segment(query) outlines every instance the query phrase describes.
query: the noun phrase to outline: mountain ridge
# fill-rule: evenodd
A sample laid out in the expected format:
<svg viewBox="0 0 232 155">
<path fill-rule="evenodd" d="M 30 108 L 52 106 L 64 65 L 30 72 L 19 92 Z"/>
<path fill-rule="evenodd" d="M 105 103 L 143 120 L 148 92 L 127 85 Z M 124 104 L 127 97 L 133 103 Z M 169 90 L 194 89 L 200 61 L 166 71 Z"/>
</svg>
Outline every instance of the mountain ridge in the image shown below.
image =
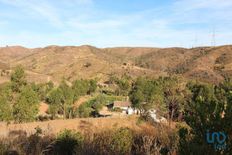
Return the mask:
<svg viewBox="0 0 232 155">
<path fill-rule="evenodd" d="M 58 81 L 64 78 L 71 81 L 80 78 L 92 78 L 107 79 L 111 74 L 120 75 L 127 74 L 133 77 L 144 76 L 151 76 L 153 77 L 164 76 L 172 74 L 176 74 L 186 78 L 197 79 L 203 81 L 217 83 L 223 80 L 224 76 L 232 76 L 232 45 L 226 45 L 214 47 L 206 47 L 184 48 L 179 47 L 167 48 L 141 47 L 122 47 L 100 48 L 88 45 L 76 46 L 60 46 L 52 45 L 47 47 L 37 48 L 28 48 L 20 46 L 14 46 L 0 47 L 0 70 L 11 70 L 18 65 L 22 65 L 26 70 L 26 71 L 31 73 L 34 72 L 42 77 L 43 74 L 46 78 L 39 80 L 35 77 L 30 79 L 36 82 L 41 82 L 46 81 L 47 77 L 52 80 Z"/>
</svg>

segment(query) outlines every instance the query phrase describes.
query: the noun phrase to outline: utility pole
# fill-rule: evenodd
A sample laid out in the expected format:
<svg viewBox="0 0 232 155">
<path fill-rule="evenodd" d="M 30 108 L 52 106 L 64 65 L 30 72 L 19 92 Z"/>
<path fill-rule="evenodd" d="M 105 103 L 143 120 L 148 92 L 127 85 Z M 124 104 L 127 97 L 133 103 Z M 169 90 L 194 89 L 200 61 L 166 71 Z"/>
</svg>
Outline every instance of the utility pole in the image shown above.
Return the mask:
<svg viewBox="0 0 232 155">
<path fill-rule="evenodd" d="M 215 36 L 216 38 L 215 32 L 215 28 L 213 28 L 212 36 L 211 45 L 213 47 L 217 46 L 216 45 L 216 43 Z"/>
<path fill-rule="evenodd" d="M 195 47 L 199 46 L 197 45 L 198 43 L 198 37 L 196 33 L 194 43 Z"/>
</svg>

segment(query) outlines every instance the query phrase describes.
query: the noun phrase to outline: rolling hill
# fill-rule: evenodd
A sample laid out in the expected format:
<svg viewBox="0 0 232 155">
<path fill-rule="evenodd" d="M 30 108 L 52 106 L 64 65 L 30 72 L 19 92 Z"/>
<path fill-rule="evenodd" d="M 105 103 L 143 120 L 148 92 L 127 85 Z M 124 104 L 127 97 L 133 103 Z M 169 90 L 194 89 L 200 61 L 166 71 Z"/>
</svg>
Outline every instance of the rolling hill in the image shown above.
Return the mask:
<svg viewBox="0 0 232 155">
<path fill-rule="evenodd" d="M 198 79 L 204 81 L 217 83 L 222 80 L 225 75 L 232 76 L 232 45 L 213 47 L 200 47 L 188 49 L 184 48 L 160 48 L 126 47 L 104 48 L 98 48 L 86 45 L 84 46 L 50 46 L 42 48 L 37 48 L 31 49 L 19 46 L 5 47 L 0 48 L 0 70 L 11 70 L 18 65 L 22 65 L 26 70 L 27 76 L 29 80 L 37 82 L 45 82 L 51 80 L 58 83 L 63 77 L 70 81 L 80 78 L 97 78 L 105 81 L 111 74 L 120 75 L 127 74 L 133 77 L 142 76 L 150 76 L 155 77 L 173 74 L 178 74 L 187 78 Z M 7 75 L 2 75 L 1 79 L 6 79 Z"/>
</svg>

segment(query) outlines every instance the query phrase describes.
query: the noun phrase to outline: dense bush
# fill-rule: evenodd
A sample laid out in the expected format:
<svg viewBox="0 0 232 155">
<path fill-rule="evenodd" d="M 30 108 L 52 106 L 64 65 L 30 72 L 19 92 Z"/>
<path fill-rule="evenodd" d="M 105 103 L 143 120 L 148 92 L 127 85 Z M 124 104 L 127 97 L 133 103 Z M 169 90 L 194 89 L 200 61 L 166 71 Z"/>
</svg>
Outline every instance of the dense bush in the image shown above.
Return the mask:
<svg viewBox="0 0 232 155">
<path fill-rule="evenodd" d="M 38 112 L 39 100 L 37 95 L 32 89 L 30 86 L 27 86 L 23 88 L 22 91 L 17 99 L 15 104 L 13 106 L 13 116 L 15 121 L 18 122 L 32 121 L 36 119 L 36 116 Z"/>
<path fill-rule="evenodd" d="M 99 109 L 100 111 L 105 104 L 106 106 L 107 100 L 107 99 L 105 95 L 99 95 L 95 97 L 96 98 L 91 99 L 83 104 L 79 106 L 78 110 L 77 108 L 77 113 L 79 117 L 97 117 L 99 114 Z"/>
<path fill-rule="evenodd" d="M 72 87 L 72 88 L 74 91 L 75 96 L 74 96 L 75 98 L 73 99 L 78 99 L 79 96 L 93 93 L 93 91 L 94 93 L 97 87 L 97 84 L 96 80 L 77 80 L 73 82 Z"/>
<path fill-rule="evenodd" d="M 39 102 L 45 101 L 50 105 L 48 112 L 51 114 L 52 118 L 56 118 L 58 114 L 63 115 L 64 118 L 71 118 L 76 117 L 76 112 L 74 107 L 74 103 L 79 97 L 79 96 L 93 93 L 97 88 L 97 84 L 96 80 L 77 80 L 73 82 L 72 86 L 68 85 L 66 81 L 63 80 L 58 87 L 54 87 L 54 83 L 50 82 L 43 84 L 27 83 L 25 78 L 26 76 L 22 66 L 17 66 L 11 75 L 11 82 L 7 83 L 0 86 L 0 121 L 9 121 L 13 120 L 16 122 L 26 122 L 35 120 L 38 114 L 38 110 Z"/>
<path fill-rule="evenodd" d="M 176 136 L 176 132 L 171 129 L 164 127 L 160 126 L 156 128 L 144 128 L 139 131 L 126 128 L 109 129 L 97 132 L 92 133 L 88 133 L 82 134 L 76 131 L 66 129 L 58 133 L 57 136 L 49 135 L 42 136 L 41 134 L 42 132 L 37 129 L 35 133 L 27 137 L 24 133 L 13 139 L 4 139 L 0 140 L 0 154 L 6 154 L 13 151 L 19 154 L 36 155 L 79 155 L 128 155 L 132 155 L 169 154 L 174 154 L 177 149 L 176 146 L 178 139 Z"/>
<path fill-rule="evenodd" d="M 38 84 L 32 83 L 31 85 L 32 89 L 37 93 L 41 101 L 45 101 L 48 93 L 54 88 L 54 86 L 53 82 L 49 81 L 51 82 Z"/>
<path fill-rule="evenodd" d="M 11 84 L 13 92 L 20 92 L 23 86 L 25 86 L 27 83 L 25 78 L 25 74 L 24 70 L 22 66 L 17 66 L 19 67 L 16 67 L 14 71 L 11 75 Z"/>
<path fill-rule="evenodd" d="M 8 99 L 4 96 L 0 96 L 0 121 L 8 121 L 12 120 L 12 108 L 11 106 L 7 100 Z"/>
<path fill-rule="evenodd" d="M 231 103 L 232 93 L 232 81 L 226 81 L 218 86 L 210 84 L 197 83 L 193 83 L 187 84 L 192 93 L 191 98 L 185 109 L 185 117 L 186 123 L 190 126 L 191 130 L 189 131 L 184 128 L 180 130 L 181 139 L 180 144 L 180 154 L 184 154 L 189 153 L 198 154 L 202 152 L 206 154 L 231 154 L 231 123 L 231 113 L 232 107 Z M 215 149 L 213 145 L 207 142 L 205 137 L 207 132 L 223 132 L 227 134 L 226 141 L 226 149 Z"/>
<path fill-rule="evenodd" d="M 46 101 L 48 102 L 50 106 L 49 108 L 49 112 L 53 117 L 53 118 L 58 114 L 62 114 L 64 118 L 71 118 L 76 117 L 76 113 L 80 113 L 80 115 L 84 117 L 88 117 L 89 115 L 87 111 L 90 111 L 83 108 L 87 106 L 84 106 L 80 107 L 80 108 L 77 112 L 75 108 L 74 109 L 74 104 L 77 99 L 78 101 L 79 96 L 93 93 L 96 89 L 97 85 L 95 80 L 78 80 L 74 81 L 72 86 L 70 86 L 64 81 L 62 81 L 58 88 L 55 88 L 51 90 L 48 94 Z"/>
<path fill-rule="evenodd" d="M 145 114 L 147 110 L 154 109 L 158 109 L 163 115 L 167 115 L 169 119 L 174 120 L 182 119 L 181 118 L 183 111 L 184 105 L 186 102 L 187 93 L 184 88 L 181 88 L 181 84 L 182 82 L 179 78 L 175 77 L 161 77 L 158 79 L 145 78 L 139 77 L 141 78 L 137 78 L 133 85 L 132 89 L 130 93 L 130 99 L 132 102 L 133 106 L 140 109 L 141 113 L 141 114 Z"/>
<path fill-rule="evenodd" d="M 24 122 L 36 120 L 35 119 L 38 112 L 38 106 L 39 100 L 38 95 L 32 88 L 32 86 L 27 83 L 25 79 L 25 75 L 24 70 L 20 67 L 16 67 L 15 71 L 11 74 L 11 81 L 0 88 L 0 112 L 1 112 L 0 116 L 0 120 L 7 121 L 11 121 L 12 119 L 16 122 Z"/>
<path fill-rule="evenodd" d="M 130 129 L 126 128 L 122 128 L 118 129 L 114 134 L 113 132 L 112 139 L 110 146 L 111 151 L 115 154 L 130 154 L 133 141 L 133 137 L 132 132 Z"/>
<path fill-rule="evenodd" d="M 54 146 L 54 154 L 59 155 L 69 155 L 76 154 L 74 155 L 82 154 L 82 150 L 84 141 L 84 137 L 78 132 L 66 129 L 60 133 L 58 135 L 55 141 Z"/>
</svg>

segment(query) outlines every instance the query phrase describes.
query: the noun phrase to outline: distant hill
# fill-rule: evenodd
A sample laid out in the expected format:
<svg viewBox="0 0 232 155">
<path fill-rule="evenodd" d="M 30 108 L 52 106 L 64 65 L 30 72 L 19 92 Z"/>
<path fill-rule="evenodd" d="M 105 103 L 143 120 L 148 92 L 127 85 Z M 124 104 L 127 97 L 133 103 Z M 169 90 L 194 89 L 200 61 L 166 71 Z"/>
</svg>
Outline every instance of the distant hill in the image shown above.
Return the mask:
<svg viewBox="0 0 232 155">
<path fill-rule="evenodd" d="M 131 77 L 144 76 L 151 76 L 155 77 L 173 74 L 178 74 L 187 78 L 198 79 L 204 81 L 217 83 L 222 80 L 225 75 L 230 76 L 232 75 L 232 45 L 213 47 L 201 47 L 188 49 L 184 48 L 153 48 L 131 47 L 101 48 L 86 45 L 84 46 L 50 46 L 43 48 L 28 49 L 28 48 L 18 46 L 6 47 L 0 48 L 0 69 L 11 69 L 18 65 L 23 65 L 25 68 L 29 79 L 33 81 L 42 82 L 49 81 L 47 80 L 60 81 L 63 77 L 71 81 L 80 78 L 98 78 L 102 80 L 107 79 L 110 75 L 115 74 L 119 75 L 126 74 L 133 76 Z"/>
</svg>

